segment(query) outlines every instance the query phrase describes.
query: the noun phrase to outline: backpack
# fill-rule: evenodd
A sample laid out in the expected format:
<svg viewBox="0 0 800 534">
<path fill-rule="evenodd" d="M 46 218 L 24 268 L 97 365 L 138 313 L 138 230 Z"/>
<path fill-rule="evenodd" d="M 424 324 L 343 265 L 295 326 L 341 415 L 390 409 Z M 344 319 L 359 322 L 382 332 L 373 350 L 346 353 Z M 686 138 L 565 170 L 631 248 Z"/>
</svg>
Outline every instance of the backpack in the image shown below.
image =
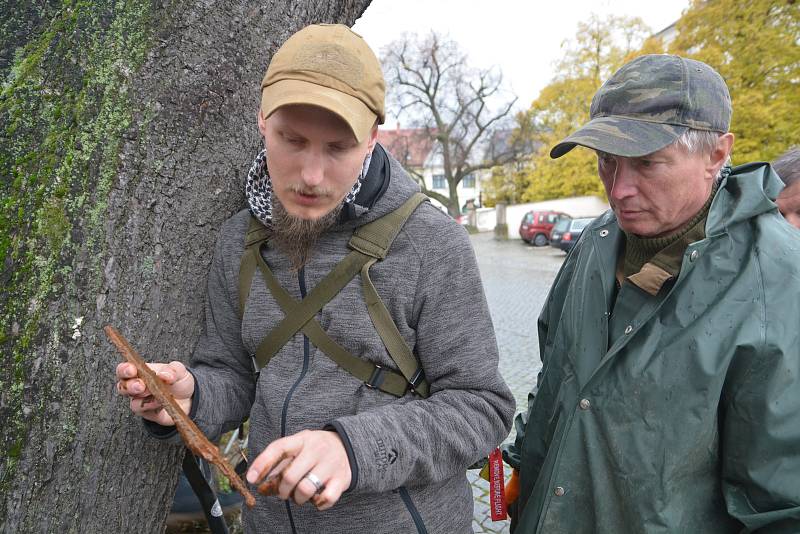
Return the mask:
<svg viewBox="0 0 800 534">
<path fill-rule="evenodd" d="M 310 341 L 340 367 L 371 387 L 401 398 L 409 390 L 424 398 L 428 397 L 430 388 L 421 365 L 399 332 L 388 310 L 378 294 L 369 276 L 369 267 L 386 257 L 395 238 L 408 219 L 420 204 L 428 199 L 423 193 L 416 193 L 396 210 L 355 229 L 348 245 L 350 251 L 302 300 L 297 301 L 281 286 L 260 254 L 261 245 L 267 241 L 268 231 L 261 222 L 251 215 L 239 272 L 239 314 L 242 318 L 256 269 L 260 271 L 268 289 L 286 315 L 267 335 L 252 356 L 256 372 L 267 365 L 269 361 L 298 331 L 302 331 Z M 388 352 L 400 372 L 377 365 L 352 355 L 327 335 L 315 318 L 316 313 L 360 272 L 363 292 L 370 317 Z"/>
</svg>

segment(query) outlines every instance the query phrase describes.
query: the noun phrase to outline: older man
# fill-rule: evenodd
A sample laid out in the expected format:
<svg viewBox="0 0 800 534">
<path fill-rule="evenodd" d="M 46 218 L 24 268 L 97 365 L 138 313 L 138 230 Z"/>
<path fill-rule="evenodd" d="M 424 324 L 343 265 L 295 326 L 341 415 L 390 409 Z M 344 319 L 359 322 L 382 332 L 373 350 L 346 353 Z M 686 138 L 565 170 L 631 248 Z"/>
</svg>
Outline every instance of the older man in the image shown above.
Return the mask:
<svg viewBox="0 0 800 534">
<path fill-rule="evenodd" d="M 520 490 L 512 526 L 517 533 L 679 533 L 800 532 L 800 236 L 783 221 L 773 202 L 781 183 L 766 163 L 726 167 L 734 141 L 729 128 L 731 101 L 724 80 L 705 63 L 673 56 L 649 54 L 626 64 L 600 88 L 592 101 L 590 121 L 551 150 L 551 157 L 561 157 L 578 144 L 597 151 L 599 173 L 612 209 L 589 226 L 559 272 L 539 320 L 539 340 L 543 366 L 526 415 L 517 419 L 517 442 L 506 451 L 506 461 L 519 470 Z"/>
<path fill-rule="evenodd" d="M 384 82 L 379 62 L 362 38 L 341 25 L 314 25 L 297 32 L 276 52 L 264 77 L 257 123 L 265 146 L 250 170 L 246 191 L 249 206 L 223 224 L 208 279 L 206 333 L 200 338 L 189 369 L 177 362 L 154 366 L 199 427 L 214 439 L 249 416 L 252 462 L 246 480 L 257 484 L 268 472 L 281 474 L 277 497 L 259 497 L 254 510 L 244 510 L 245 531 L 252 533 L 405 532 L 471 532 L 472 496 L 465 468 L 487 454 L 507 435 L 514 409 L 513 397 L 498 372 L 498 353 L 476 262 L 465 230 L 422 198 L 414 181 L 376 142 L 377 126 L 384 118 Z M 122 363 L 117 370 L 119 391 L 131 397 L 131 409 L 151 423 L 151 431 L 168 437 L 172 420 L 148 394 L 132 367 Z"/>
<path fill-rule="evenodd" d="M 778 196 L 776 203 L 787 221 L 800 230 L 800 148 L 794 147 L 783 154 L 773 162 L 773 167 L 786 186 Z"/>
</svg>

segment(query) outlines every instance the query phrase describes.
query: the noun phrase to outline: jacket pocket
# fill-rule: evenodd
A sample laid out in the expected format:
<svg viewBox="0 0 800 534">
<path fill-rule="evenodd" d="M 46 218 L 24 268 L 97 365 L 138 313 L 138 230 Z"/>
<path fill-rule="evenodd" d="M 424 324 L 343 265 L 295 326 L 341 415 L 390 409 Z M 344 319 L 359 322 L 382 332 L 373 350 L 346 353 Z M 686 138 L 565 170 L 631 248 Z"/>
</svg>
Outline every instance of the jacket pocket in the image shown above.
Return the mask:
<svg viewBox="0 0 800 534">
<path fill-rule="evenodd" d="M 411 516 L 417 529 L 418 534 L 429 534 L 420 515 L 412 500 L 408 491 L 405 487 L 399 487 L 399 493 L 403 502 Z"/>
</svg>

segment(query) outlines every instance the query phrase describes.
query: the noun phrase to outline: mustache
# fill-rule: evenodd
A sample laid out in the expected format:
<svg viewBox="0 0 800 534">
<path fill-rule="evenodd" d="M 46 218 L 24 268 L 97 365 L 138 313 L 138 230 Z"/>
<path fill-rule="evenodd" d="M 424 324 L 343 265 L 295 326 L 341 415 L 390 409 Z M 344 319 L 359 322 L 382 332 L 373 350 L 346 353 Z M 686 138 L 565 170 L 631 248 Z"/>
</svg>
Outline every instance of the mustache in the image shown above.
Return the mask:
<svg viewBox="0 0 800 534">
<path fill-rule="evenodd" d="M 331 189 L 324 187 L 305 187 L 301 185 L 297 184 L 292 184 L 287 187 L 287 191 L 300 194 L 308 196 L 326 197 L 332 195 L 333 191 Z"/>
<path fill-rule="evenodd" d="M 642 206 L 634 206 L 626 204 L 619 204 L 614 202 L 609 199 L 609 206 L 615 211 L 642 211 Z"/>
</svg>

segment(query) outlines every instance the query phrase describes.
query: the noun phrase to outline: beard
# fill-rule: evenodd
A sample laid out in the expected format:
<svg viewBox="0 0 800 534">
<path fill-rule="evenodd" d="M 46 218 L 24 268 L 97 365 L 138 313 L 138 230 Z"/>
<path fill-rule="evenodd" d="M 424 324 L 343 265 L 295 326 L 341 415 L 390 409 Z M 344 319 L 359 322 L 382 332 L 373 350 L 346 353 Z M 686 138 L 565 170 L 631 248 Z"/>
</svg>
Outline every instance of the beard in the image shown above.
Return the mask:
<svg viewBox="0 0 800 534">
<path fill-rule="evenodd" d="M 295 272 L 300 270 L 306 264 L 313 254 L 313 248 L 319 237 L 337 222 L 343 207 L 342 203 L 337 204 L 336 208 L 319 218 L 314 220 L 303 219 L 289 214 L 274 194 L 273 196 L 272 219 L 272 232 L 269 241 L 287 256 Z"/>
</svg>

